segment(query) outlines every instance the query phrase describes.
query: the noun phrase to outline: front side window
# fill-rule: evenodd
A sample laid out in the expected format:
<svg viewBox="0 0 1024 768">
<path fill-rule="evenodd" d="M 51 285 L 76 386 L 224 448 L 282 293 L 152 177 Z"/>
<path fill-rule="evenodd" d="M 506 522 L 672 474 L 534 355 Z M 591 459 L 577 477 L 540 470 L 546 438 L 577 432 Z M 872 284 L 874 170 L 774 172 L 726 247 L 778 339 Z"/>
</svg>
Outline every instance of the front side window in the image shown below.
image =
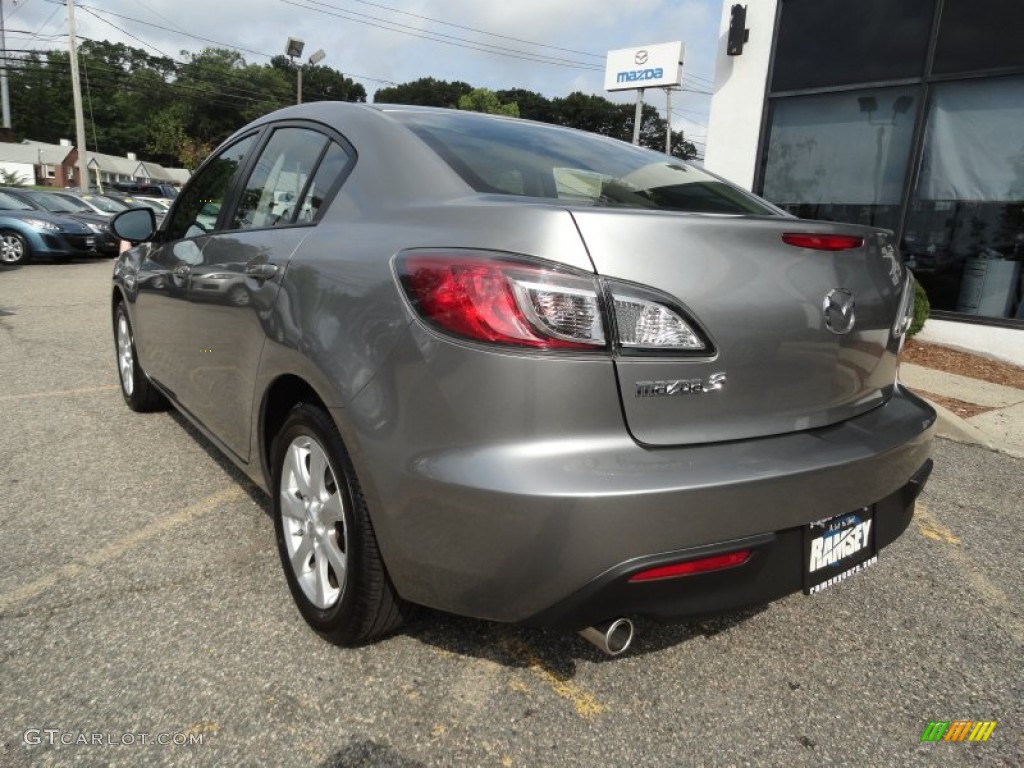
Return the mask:
<svg viewBox="0 0 1024 768">
<path fill-rule="evenodd" d="M 611 138 L 519 120 L 500 120 L 462 112 L 443 113 L 390 111 L 437 153 L 477 192 L 555 199 L 585 205 L 732 214 L 776 215 L 774 210 L 753 196 L 679 160 Z"/>
<path fill-rule="evenodd" d="M 173 240 L 203 235 L 215 229 L 226 196 L 232 186 L 255 142 L 255 134 L 240 140 L 221 152 L 216 158 L 209 162 L 178 197 L 166 231 L 168 239 Z"/>
<path fill-rule="evenodd" d="M 286 127 L 275 131 L 257 160 L 249 179 L 243 189 L 231 228 L 236 229 L 256 229 L 292 223 L 300 200 L 328 141 L 327 137 L 320 133 L 306 128 Z"/>
</svg>

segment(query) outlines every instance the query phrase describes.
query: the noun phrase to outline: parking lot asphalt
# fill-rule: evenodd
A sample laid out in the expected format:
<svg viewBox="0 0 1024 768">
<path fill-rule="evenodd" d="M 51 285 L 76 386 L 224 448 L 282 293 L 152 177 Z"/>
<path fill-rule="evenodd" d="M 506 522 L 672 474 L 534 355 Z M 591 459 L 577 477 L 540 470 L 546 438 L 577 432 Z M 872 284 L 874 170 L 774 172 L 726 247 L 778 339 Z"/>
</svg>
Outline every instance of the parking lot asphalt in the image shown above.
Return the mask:
<svg viewBox="0 0 1024 768">
<path fill-rule="evenodd" d="M 758 610 L 672 627 L 640 621 L 634 650 L 611 660 L 575 636 L 423 612 L 397 636 L 354 650 L 333 647 L 308 629 L 294 608 L 277 558 L 267 500 L 175 414 L 132 414 L 118 393 L 109 318 L 109 261 L 31 265 L 0 273 L 0 765 L 538 766 L 615 765 L 1024 765 L 1024 597 L 1022 512 L 1024 461 L 973 446 L 937 440 L 934 472 L 911 528 L 865 572 L 814 597 L 793 596 Z M 997 721 L 988 742 L 920 742 L 929 721 Z"/>
</svg>

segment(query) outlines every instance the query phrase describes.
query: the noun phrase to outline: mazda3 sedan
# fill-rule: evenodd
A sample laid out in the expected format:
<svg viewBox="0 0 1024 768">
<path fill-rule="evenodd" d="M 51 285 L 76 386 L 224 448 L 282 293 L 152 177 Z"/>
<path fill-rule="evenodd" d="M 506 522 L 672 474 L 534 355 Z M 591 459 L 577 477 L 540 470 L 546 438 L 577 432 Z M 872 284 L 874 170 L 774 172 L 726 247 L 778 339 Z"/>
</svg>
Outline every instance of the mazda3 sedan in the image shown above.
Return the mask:
<svg viewBox="0 0 1024 768">
<path fill-rule="evenodd" d="M 40 210 L 10 194 L 0 191 L 0 265 L 15 266 L 39 257 L 54 259 L 68 259 L 92 256 L 95 252 L 97 234 L 81 221 Z"/>
<path fill-rule="evenodd" d="M 629 646 L 633 616 L 677 620 L 759 604 L 796 592 L 815 594 L 876 563 L 880 551 L 904 532 L 929 472 L 934 411 L 897 381 L 898 358 L 913 310 L 913 283 L 888 230 L 800 220 L 696 167 L 616 140 L 514 118 L 401 106 L 317 102 L 269 114 L 230 137 L 193 176 L 158 229 L 148 209 L 119 213 L 112 228 L 135 245 L 116 262 L 111 297 L 117 363 L 125 401 L 136 412 L 175 406 L 271 496 L 279 556 L 291 593 L 308 624 L 341 645 L 367 642 L 395 629 L 414 603 L 478 618 L 579 631 L 610 654 Z"/>
</svg>

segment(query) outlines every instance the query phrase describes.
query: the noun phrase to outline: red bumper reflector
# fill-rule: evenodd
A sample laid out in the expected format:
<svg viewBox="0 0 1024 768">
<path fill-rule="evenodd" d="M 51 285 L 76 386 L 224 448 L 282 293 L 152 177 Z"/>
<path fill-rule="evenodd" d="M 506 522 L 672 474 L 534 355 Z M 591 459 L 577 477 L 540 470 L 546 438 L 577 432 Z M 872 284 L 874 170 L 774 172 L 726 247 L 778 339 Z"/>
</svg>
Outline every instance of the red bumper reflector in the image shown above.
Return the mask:
<svg viewBox="0 0 1024 768">
<path fill-rule="evenodd" d="M 669 578 L 723 569 L 741 565 L 749 559 L 752 550 L 742 550 L 740 551 L 672 564 L 642 571 L 630 577 L 629 582 L 637 582 Z"/>
<path fill-rule="evenodd" d="M 863 237 L 847 235 L 800 233 L 787 233 L 782 235 L 782 240 L 789 245 L 817 250 L 836 251 L 858 248 L 862 246 L 864 242 Z"/>
</svg>

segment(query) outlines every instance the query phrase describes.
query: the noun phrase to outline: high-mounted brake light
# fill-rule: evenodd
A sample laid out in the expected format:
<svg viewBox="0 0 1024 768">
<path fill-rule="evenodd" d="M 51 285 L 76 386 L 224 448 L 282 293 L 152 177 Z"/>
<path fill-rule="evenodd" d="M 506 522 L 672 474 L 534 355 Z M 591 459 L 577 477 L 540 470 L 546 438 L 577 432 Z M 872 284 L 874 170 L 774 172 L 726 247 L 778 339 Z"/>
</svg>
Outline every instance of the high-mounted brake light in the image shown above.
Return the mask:
<svg viewBox="0 0 1024 768">
<path fill-rule="evenodd" d="M 782 240 L 789 245 L 816 250 L 833 251 L 847 250 L 861 247 L 864 243 L 864 237 L 848 235 L 801 233 L 786 233 L 782 235 Z"/>
<path fill-rule="evenodd" d="M 481 255 L 453 254 L 441 252 L 415 252 L 399 257 L 396 266 L 402 285 L 413 306 L 424 319 L 439 328 L 468 339 L 544 349 L 595 349 L 606 345 L 596 283 L 593 279 L 546 269 L 530 263 Z"/>
<path fill-rule="evenodd" d="M 751 550 L 747 549 L 734 552 L 666 565 L 639 572 L 629 578 L 629 583 L 663 579 L 713 571 L 729 568 L 744 564 L 750 558 Z"/>
</svg>

